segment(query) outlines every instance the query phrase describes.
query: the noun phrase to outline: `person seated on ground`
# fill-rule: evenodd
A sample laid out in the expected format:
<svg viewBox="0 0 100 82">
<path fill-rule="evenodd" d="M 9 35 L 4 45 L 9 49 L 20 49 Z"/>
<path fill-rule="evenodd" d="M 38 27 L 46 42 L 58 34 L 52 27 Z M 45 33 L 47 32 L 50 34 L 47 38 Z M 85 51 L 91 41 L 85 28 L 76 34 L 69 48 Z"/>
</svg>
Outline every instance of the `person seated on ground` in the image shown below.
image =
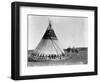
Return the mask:
<svg viewBox="0 0 100 82">
<path fill-rule="evenodd" d="M 71 50 L 71 48 L 67 48 L 67 52 L 70 52 Z"/>
<path fill-rule="evenodd" d="M 78 53 L 79 52 L 78 49 L 75 49 L 75 52 Z"/>
<path fill-rule="evenodd" d="M 51 58 L 53 59 L 54 58 L 52 53 Z"/>
<path fill-rule="evenodd" d="M 56 55 L 54 55 L 54 60 L 56 57 Z"/>
</svg>

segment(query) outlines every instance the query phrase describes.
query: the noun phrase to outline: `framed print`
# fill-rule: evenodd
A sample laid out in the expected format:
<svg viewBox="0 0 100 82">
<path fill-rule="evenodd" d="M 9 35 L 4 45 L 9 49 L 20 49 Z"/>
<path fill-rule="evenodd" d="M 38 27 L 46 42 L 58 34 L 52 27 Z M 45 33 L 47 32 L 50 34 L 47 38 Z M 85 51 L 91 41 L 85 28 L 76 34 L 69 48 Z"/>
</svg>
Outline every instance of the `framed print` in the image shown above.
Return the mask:
<svg viewBox="0 0 100 82">
<path fill-rule="evenodd" d="M 15 80 L 31 79 L 50 78 L 65 77 L 80 76 L 93 75 L 97 75 L 97 7 L 91 6 L 83 6 L 71 5 L 51 4 L 38 3 L 20 2 L 13 2 L 12 5 L 12 29 L 11 33 L 12 37 L 12 41 L 11 68 L 11 78 Z"/>
</svg>

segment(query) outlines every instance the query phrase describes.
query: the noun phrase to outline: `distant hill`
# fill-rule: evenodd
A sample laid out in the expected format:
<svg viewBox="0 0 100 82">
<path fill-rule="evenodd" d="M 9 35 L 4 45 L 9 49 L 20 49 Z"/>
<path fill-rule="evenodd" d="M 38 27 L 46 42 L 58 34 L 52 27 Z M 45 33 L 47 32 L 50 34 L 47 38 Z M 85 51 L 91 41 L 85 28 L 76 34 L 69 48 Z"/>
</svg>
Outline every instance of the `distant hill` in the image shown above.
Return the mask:
<svg viewBox="0 0 100 82">
<path fill-rule="evenodd" d="M 76 49 L 80 51 L 82 51 L 86 50 L 87 52 L 88 48 L 89 47 L 74 47 L 76 48 L 71 48 L 69 49 Z M 70 48 L 67 48 L 68 49 L 64 49 L 64 51 L 66 51 Z"/>
<path fill-rule="evenodd" d="M 80 51 L 87 51 L 88 49 L 88 47 L 76 47 L 74 48 Z M 28 53 L 30 53 L 34 52 L 34 48 L 33 50 L 28 50 Z M 63 50 L 65 51 L 69 50 L 67 49 L 69 48 L 65 49 Z M 71 49 L 73 49 L 72 47 Z"/>
</svg>

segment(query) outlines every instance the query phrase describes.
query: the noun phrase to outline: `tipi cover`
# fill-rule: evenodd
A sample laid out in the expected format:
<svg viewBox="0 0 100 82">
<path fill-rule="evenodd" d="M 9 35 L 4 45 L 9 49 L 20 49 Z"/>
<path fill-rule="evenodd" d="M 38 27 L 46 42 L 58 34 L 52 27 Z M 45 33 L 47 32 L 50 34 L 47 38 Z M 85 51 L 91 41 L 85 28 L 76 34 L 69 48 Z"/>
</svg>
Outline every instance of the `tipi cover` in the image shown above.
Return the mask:
<svg viewBox="0 0 100 82">
<path fill-rule="evenodd" d="M 63 54 L 64 56 L 64 51 L 61 45 L 58 40 L 56 35 L 53 29 L 50 21 L 49 20 L 49 24 L 46 31 L 41 40 L 34 51 L 35 54 L 40 57 L 48 57 L 52 56 L 61 57 Z"/>
</svg>

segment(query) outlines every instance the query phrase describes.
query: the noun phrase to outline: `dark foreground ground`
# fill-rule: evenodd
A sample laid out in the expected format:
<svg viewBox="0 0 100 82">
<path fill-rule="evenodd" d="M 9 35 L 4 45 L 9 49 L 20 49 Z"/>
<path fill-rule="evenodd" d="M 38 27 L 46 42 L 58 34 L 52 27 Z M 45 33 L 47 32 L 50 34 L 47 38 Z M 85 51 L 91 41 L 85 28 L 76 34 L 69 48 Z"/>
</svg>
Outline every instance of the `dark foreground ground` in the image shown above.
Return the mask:
<svg viewBox="0 0 100 82">
<path fill-rule="evenodd" d="M 33 51 L 31 50 L 29 51 L 28 58 L 28 64 L 26 65 L 31 66 L 49 66 L 62 65 L 74 65 L 83 64 L 87 64 L 88 62 L 88 53 L 87 55 L 88 51 L 87 48 L 78 48 L 78 53 L 72 52 L 68 52 L 65 48 L 64 52 L 65 50 L 66 55 L 70 55 L 70 57 L 69 58 L 65 60 L 53 61 L 44 61 L 40 62 L 30 61 L 29 56 L 29 54 Z"/>
</svg>

